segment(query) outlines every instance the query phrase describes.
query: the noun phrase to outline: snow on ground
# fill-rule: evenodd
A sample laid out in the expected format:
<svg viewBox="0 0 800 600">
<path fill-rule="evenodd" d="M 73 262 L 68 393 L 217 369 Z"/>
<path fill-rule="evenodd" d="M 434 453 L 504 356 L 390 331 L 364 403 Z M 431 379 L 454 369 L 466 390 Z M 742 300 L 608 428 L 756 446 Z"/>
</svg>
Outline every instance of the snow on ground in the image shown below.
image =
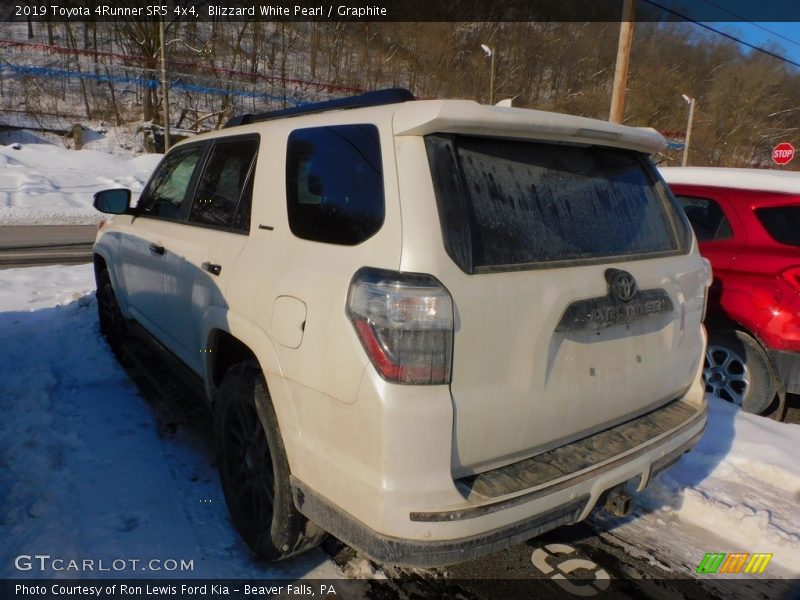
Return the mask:
<svg viewBox="0 0 800 600">
<path fill-rule="evenodd" d="M 92 206 L 94 192 L 107 188 L 126 187 L 137 193 L 141 190 L 160 159 L 162 155 L 148 154 L 127 159 L 94 150 L 70 150 L 50 143 L 0 145 L 0 225 L 53 224 L 94 224 L 103 217 Z"/>
<path fill-rule="evenodd" d="M 132 158 L 146 152 L 144 148 L 144 138 L 139 128 L 139 123 L 124 124 L 117 126 L 109 125 L 101 121 L 83 122 L 83 149 L 103 152 L 122 158 Z M 69 137 L 50 131 L 43 131 L 35 127 L 31 129 L 11 129 L 4 131 L 0 131 L 0 144 L 8 146 L 15 144 L 50 144 L 67 149 L 75 147 L 75 141 Z"/>
<path fill-rule="evenodd" d="M 599 531 L 607 531 L 637 546 L 655 550 L 655 556 L 673 567 L 683 565 L 686 573 L 694 573 L 706 552 L 761 552 L 774 554 L 764 577 L 800 577 L 800 464 L 796 456 L 800 444 L 800 425 L 776 422 L 741 412 L 734 405 L 709 396 L 708 428 L 700 443 L 674 466 L 660 475 L 637 499 L 639 506 L 632 517 L 617 520 L 599 513 L 594 518 Z"/>
<path fill-rule="evenodd" d="M 124 159 L 132 158 L 145 153 L 143 136 L 138 122 L 114 126 L 101 121 L 82 121 L 83 130 L 82 135 L 83 149 L 104 152 Z M 63 135 L 34 127 L 33 129 L 11 129 L 4 131 L 0 131 L 0 144 L 11 145 L 15 143 L 23 144 L 49 144 L 66 149 L 74 148 L 74 140 Z M 56 118 L 56 122 L 62 124 L 66 122 L 66 118 Z"/>
<path fill-rule="evenodd" d="M 153 413 L 108 348 L 98 331 L 92 264 L 1 270 L 0 278 L 0 516 L 0 577 L 102 576 L 185 577 L 204 578 L 341 577 L 341 573 L 320 550 L 275 565 L 262 564 L 254 560 L 231 527 L 209 447 L 188 444 L 185 438 L 160 431 Z M 20 571 L 15 568 L 16 556 L 49 554 L 53 558 L 103 560 L 107 568 L 116 559 L 141 560 L 132 571 L 130 561 L 122 572 Z M 144 571 L 152 558 L 163 561 L 193 561 L 194 570 L 182 572 Z"/>
<path fill-rule="evenodd" d="M 683 522 L 724 534 L 725 538 L 746 550 L 774 553 L 774 563 L 792 570 L 795 577 L 800 576 L 800 471 L 797 452 L 800 447 L 800 425 L 781 424 L 742 413 L 734 406 L 718 399 L 712 399 L 710 420 L 714 424 L 695 452 L 689 454 L 670 472 L 666 472 L 644 499 L 646 506 L 670 505 L 669 498 L 675 498 L 687 482 L 699 481 L 696 485 L 685 490 L 675 512 Z"/>
</svg>

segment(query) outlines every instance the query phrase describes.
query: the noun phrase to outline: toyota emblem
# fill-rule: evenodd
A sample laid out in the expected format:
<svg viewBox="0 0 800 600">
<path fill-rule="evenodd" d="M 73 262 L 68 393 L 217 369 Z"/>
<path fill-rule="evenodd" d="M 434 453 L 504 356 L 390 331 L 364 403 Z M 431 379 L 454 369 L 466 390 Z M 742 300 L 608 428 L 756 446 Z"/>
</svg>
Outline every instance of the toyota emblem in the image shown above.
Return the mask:
<svg viewBox="0 0 800 600">
<path fill-rule="evenodd" d="M 615 269 L 608 269 L 605 274 L 608 284 L 610 293 L 613 297 L 622 302 L 628 302 L 634 298 L 638 291 L 638 285 L 633 275 L 626 271 Z"/>
</svg>

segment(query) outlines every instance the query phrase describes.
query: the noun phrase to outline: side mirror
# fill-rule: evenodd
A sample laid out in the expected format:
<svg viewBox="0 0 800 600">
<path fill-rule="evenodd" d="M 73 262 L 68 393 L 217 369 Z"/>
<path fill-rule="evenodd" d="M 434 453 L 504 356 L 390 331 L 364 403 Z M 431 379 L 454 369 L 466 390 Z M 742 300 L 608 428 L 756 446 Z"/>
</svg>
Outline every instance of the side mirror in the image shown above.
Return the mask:
<svg viewBox="0 0 800 600">
<path fill-rule="evenodd" d="M 95 193 L 93 206 L 101 212 L 109 214 L 124 214 L 129 212 L 130 207 L 131 191 L 127 189 L 109 189 Z"/>
</svg>

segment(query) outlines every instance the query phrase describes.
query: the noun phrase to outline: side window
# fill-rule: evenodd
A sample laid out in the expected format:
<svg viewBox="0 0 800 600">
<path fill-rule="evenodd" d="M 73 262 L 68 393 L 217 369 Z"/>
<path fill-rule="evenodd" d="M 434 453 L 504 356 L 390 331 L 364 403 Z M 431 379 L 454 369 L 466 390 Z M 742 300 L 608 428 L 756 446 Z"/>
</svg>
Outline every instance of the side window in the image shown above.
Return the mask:
<svg viewBox="0 0 800 600">
<path fill-rule="evenodd" d="M 760 208 L 755 211 L 757 217 L 772 238 L 779 243 L 800 248 L 800 206 L 796 205 L 787 205 L 775 207 Z"/>
<path fill-rule="evenodd" d="M 170 219 L 181 219 L 183 213 L 182 208 L 187 200 L 187 192 L 197 165 L 205 150 L 205 144 L 199 144 L 181 148 L 169 153 L 161 162 L 141 197 L 138 205 L 140 214 Z"/>
<path fill-rule="evenodd" d="M 335 126 L 303 129 L 292 132 L 288 140 L 286 174 L 286 189 L 290 230 L 298 237 L 321 242 L 345 245 L 356 245 L 374 235 L 383 224 L 385 209 L 382 164 L 378 127 L 364 124 Z"/>
<path fill-rule="evenodd" d="M 677 199 L 683 208 L 686 215 L 693 228 L 698 241 L 704 241 L 721 240 L 731 238 L 733 234 L 730 224 L 719 204 L 711 199 L 676 195 Z"/>
<path fill-rule="evenodd" d="M 249 215 L 252 198 L 252 185 L 248 183 L 250 173 L 258 148 L 258 140 L 250 138 L 215 142 L 208 160 L 200 177 L 195 198 L 189 218 L 190 222 L 222 227 L 249 230 Z M 241 211 L 242 215 L 237 221 L 237 211 Z"/>
</svg>

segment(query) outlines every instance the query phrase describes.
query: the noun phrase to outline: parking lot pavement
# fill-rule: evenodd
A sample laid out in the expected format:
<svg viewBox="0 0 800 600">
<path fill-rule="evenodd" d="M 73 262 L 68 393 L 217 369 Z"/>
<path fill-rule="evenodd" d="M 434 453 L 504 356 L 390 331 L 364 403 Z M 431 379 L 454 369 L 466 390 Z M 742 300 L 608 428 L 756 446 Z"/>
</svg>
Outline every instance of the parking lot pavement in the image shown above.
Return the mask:
<svg viewBox="0 0 800 600">
<path fill-rule="evenodd" d="M 98 228 L 94 225 L 44 225 L 40 226 L 0 226 L 0 268 L 8 268 L 52 264 L 75 264 L 91 262 L 92 246 Z"/>
</svg>

